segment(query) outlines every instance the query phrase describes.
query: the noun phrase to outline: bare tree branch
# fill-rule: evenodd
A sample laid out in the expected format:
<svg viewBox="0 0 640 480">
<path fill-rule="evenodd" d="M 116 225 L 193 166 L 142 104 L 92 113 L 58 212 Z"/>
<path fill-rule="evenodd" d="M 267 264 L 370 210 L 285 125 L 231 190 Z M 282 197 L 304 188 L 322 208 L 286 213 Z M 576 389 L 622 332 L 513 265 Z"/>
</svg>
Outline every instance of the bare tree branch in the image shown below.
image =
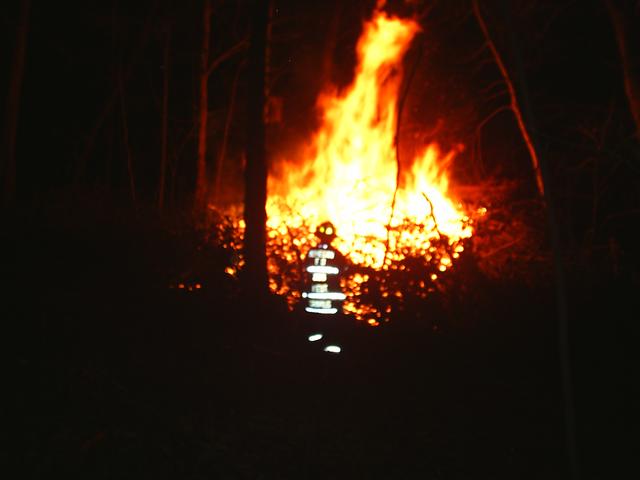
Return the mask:
<svg viewBox="0 0 640 480">
<path fill-rule="evenodd" d="M 513 83 L 500 54 L 497 49 L 491 37 L 487 26 L 482 14 L 477 0 L 473 0 L 473 10 L 479 25 L 483 33 L 488 46 L 505 82 L 510 98 L 510 107 L 516 119 L 520 131 L 530 156 L 540 197 L 544 197 L 544 184 L 538 156 L 529 132 L 525 124 Z"/>
<path fill-rule="evenodd" d="M 207 77 L 208 76 L 225 61 L 229 59 L 238 53 L 246 49 L 249 44 L 248 39 L 245 38 L 241 41 L 220 55 L 210 63 L 206 73 Z"/>
<path fill-rule="evenodd" d="M 430 208 L 429 217 L 433 220 L 434 224 L 434 228 L 439 238 L 442 236 L 441 232 L 440 232 L 437 220 L 435 216 L 434 207 L 432 202 L 428 196 L 427 197 L 426 193 L 422 192 L 422 194 L 428 204 Z"/>
<path fill-rule="evenodd" d="M 635 135 L 640 141 L 640 62 L 638 54 L 637 38 L 639 38 L 636 32 L 637 25 L 633 25 L 633 14 L 629 9 L 625 12 L 623 6 L 613 0 L 606 0 L 605 2 L 614 28 L 616 40 L 621 61 L 625 90 L 629 108 L 634 120 L 636 129 Z"/>
<path fill-rule="evenodd" d="M 385 244 L 385 252 L 383 262 L 385 262 L 387 258 L 389 248 L 391 224 L 395 211 L 397 196 L 401 178 L 401 166 L 399 146 L 399 140 L 402 114 L 405 102 L 407 97 L 418 65 L 424 52 L 421 44 L 420 48 L 413 63 L 411 70 L 408 75 L 404 89 L 399 99 L 397 106 L 397 110 L 396 129 L 394 137 L 394 149 L 396 156 L 396 180 L 389 217 L 387 225 L 387 234 Z"/>
</svg>

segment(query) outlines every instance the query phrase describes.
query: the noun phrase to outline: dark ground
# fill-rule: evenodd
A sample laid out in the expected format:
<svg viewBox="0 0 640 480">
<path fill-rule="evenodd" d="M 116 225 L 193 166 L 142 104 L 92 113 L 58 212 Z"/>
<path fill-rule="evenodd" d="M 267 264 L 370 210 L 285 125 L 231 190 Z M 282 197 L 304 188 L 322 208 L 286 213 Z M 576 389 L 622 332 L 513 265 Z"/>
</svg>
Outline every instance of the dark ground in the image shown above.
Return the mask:
<svg viewBox="0 0 640 480">
<path fill-rule="evenodd" d="M 7 354 L 4 399 L 9 401 L 3 421 L 8 439 L 1 456 L 14 473 L 4 478 L 248 478 L 320 478 L 539 479 L 568 478 L 563 439 L 562 403 L 552 287 L 493 283 L 478 284 L 475 305 L 459 305 L 450 311 L 438 331 L 409 322 L 374 329 L 346 321 L 336 334 L 342 335 L 343 354 L 331 356 L 308 342 L 299 318 L 287 313 L 278 302 L 262 308 L 250 299 L 234 297 L 235 283 L 221 272 L 222 257 L 214 251 L 197 250 L 195 237 L 182 230 L 171 231 L 149 216 L 98 214 L 91 217 L 51 207 L 48 214 L 22 214 L 1 233 L 3 276 L 3 352 Z M 623 277 L 598 283 L 585 278 L 571 282 L 571 330 L 578 438 L 582 478 L 632 478 L 638 445 L 635 426 L 637 382 L 632 360 L 637 336 L 637 284 Z M 167 288 L 182 276 L 202 283 L 203 289 L 191 292 Z"/>
</svg>

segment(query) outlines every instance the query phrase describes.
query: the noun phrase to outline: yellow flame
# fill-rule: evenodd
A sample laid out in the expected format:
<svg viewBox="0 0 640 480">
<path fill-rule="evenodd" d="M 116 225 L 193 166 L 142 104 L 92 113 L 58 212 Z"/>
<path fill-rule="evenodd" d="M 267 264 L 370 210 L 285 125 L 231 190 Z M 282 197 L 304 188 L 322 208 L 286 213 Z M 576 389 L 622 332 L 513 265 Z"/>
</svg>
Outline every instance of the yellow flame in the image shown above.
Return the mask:
<svg viewBox="0 0 640 480">
<path fill-rule="evenodd" d="M 333 245 L 356 264 L 384 268 L 393 260 L 401 260 L 408 247 L 413 254 L 432 255 L 431 241 L 444 233 L 452 244 L 472 235 L 472 230 L 466 216 L 450 197 L 448 176 L 445 167 L 457 152 L 442 155 L 436 144 L 426 146 L 396 184 L 397 177 L 396 136 L 398 95 L 402 80 L 402 59 L 420 28 L 415 21 L 391 16 L 381 11 L 376 11 L 372 19 L 364 24 L 363 32 L 357 46 L 358 61 L 353 82 L 342 92 L 328 91 L 319 96 L 318 102 L 322 115 L 321 125 L 299 161 L 282 160 L 269 178 L 267 210 L 269 230 L 287 236 L 287 226 L 299 227 L 305 224 L 312 232 L 321 223 L 328 220 L 333 223 L 338 237 Z M 451 260 L 447 255 L 441 264 L 443 271 L 451 265 Z M 304 245 L 305 241 L 298 239 L 297 245 Z"/>
</svg>

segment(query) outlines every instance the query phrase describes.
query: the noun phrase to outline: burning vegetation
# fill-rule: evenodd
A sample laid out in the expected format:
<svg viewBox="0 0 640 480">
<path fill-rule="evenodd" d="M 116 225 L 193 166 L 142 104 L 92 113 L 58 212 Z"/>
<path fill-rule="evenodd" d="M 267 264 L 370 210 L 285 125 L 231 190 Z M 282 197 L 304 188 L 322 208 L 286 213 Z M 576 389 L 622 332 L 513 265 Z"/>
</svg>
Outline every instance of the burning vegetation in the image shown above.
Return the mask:
<svg viewBox="0 0 640 480">
<path fill-rule="evenodd" d="M 465 241 L 473 235 L 474 219 L 487 210 L 467 208 L 453 196 L 447 169 L 462 146 L 444 152 L 436 143 L 424 145 L 410 162 L 400 162 L 398 156 L 398 124 L 400 91 L 403 84 L 403 57 L 421 28 L 414 20 L 400 18 L 376 9 L 371 19 L 365 22 L 357 47 L 357 64 L 352 82 L 342 90 L 326 89 L 317 99 L 322 121 L 310 142 L 302 148 L 300 158 L 277 158 L 268 179 L 267 222 L 267 247 L 270 291 L 286 297 L 291 308 L 299 302 L 303 283 L 303 263 L 307 252 L 314 244 L 314 231 L 323 221 L 330 221 L 336 226 L 337 236 L 334 245 L 351 264 L 347 275 L 342 276 L 341 285 L 346 297 L 344 311 L 373 325 L 388 319 L 390 312 L 403 308 L 405 296 L 424 298 L 438 287 L 438 280 L 451 268 L 465 249 Z M 223 241 L 234 250 L 240 247 L 244 224 L 236 212 L 230 212 Z M 229 273 L 242 266 L 240 261 Z"/>
<path fill-rule="evenodd" d="M 640 211 L 640 104 L 638 2 L 519 1 L 515 2 L 389 0 L 371 15 L 372 1 L 210 1 L 81 2 L 63 9 L 58 2 L 14 1 L 7 7 L 5 49 L 14 59 L 7 63 L 4 153 L 0 158 L 4 300 L 11 421 L 7 459 L 28 477 L 97 477 L 118 470 L 187 477 L 336 477 L 366 477 L 392 471 L 398 477 L 569 478 L 580 470 L 598 478 L 626 478 L 637 463 L 630 420 L 636 417 L 634 361 L 638 324 L 628 312 L 640 311 L 640 258 L 636 233 Z"/>
</svg>

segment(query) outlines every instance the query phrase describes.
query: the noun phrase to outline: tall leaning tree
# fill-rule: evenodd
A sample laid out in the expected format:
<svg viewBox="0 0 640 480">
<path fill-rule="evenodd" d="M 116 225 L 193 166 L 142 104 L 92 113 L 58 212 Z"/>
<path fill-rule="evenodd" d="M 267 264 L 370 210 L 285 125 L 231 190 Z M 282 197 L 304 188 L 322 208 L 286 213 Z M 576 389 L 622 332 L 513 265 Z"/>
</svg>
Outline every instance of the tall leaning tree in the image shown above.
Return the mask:
<svg viewBox="0 0 640 480">
<path fill-rule="evenodd" d="M 615 35 L 621 62 L 626 96 L 630 111 L 634 120 L 636 137 L 640 142 L 640 3 L 627 0 L 606 0 L 605 3 L 609 12 Z"/>
<path fill-rule="evenodd" d="M 16 187 L 16 151 L 17 129 L 20 106 L 20 101 L 23 79 L 25 59 L 27 44 L 27 33 L 29 21 L 30 0 L 21 0 L 16 36 L 16 42 L 13 54 L 13 61 L 10 74 L 8 95 L 6 104 L 4 142 L 4 159 L 0 165 L 1 169 L 3 193 L 2 199 L 5 206 L 9 206 L 13 203 Z"/>
<path fill-rule="evenodd" d="M 207 144 L 208 124 L 209 80 L 213 72 L 224 62 L 246 49 L 248 43 L 247 39 L 242 39 L 214 58 L 210 58 L 211 19 L 213 12 L 211 0 L 204 0 L 203 4 L 202 47 L 201 45 L 199 84 L 199 103 L 197 119 L 198 137 L 196 175 L 196 180 L 193 210 L 197 218 L 203 212 L 209 199 L 210 187 L 210 180 L 207 167 Z"/>
<path fill-rule="evenodd" d="M 485 39 L 486 44 L 508 90 L 510 102 L 509 106 L 516 120 L 519 129 L 530 156 L 539 194 L 543 199 L 546 211 L 554 264 L 557 334 L 557 343 L 563 398 L 565 446 L 570 480 L 575 480 L 580 477 L 573 392 L 573 380 L 569 334 L 569 307 L 562 240 L 558 221 L 555 198 L 557 193 L 553 191 L 547 159 L 542 153 L 537 132 L 534 110 L 529 91 L 523 53 L 511 10 L 513 3 L 509 0 L 484 3 L 500 7 L 503 15 L 503 26 L 512 51 L 512 71 L 510 72 L 492 37 L 485 15 L 480 0 L 472 0 L 473 12 Z"/>
<path fill-rule="evenodd" d="M 252 0 L 251 28 L 248 61 L 247 124 L 247 144 L 246 149 L 247 157 L 245 171 L 244 216 L 246 227 L 244 238 L 245 271 L 244 275 L 245 287 L 260 297 L 265 297 L 267 292 L 266 239 L 266 224 L 267 176 L 266 137 L 264 117 L 266 99 L 265 86 L 266 53 L 269 4 L 269 0 Z"/>
</svg>

